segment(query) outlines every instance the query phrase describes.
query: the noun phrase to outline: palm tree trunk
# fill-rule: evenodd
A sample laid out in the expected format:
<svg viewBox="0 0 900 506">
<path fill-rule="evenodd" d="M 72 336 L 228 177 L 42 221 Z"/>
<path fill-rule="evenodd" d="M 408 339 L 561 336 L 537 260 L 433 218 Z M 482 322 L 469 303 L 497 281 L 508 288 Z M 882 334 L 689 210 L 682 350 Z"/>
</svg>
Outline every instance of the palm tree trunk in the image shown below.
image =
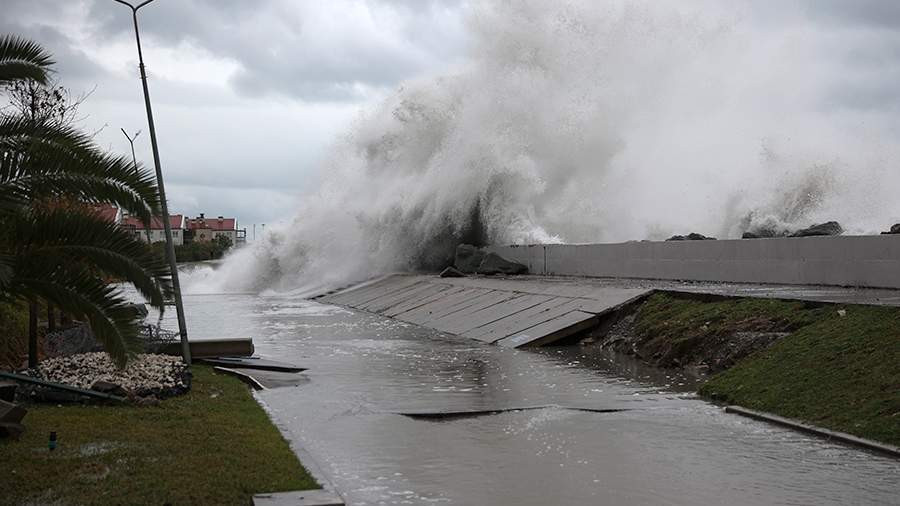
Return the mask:
<svg viewBox="0 0 900 506">
<path fill-rule="evenodd" d="M 50 332 L 54 332 L 56 328 L 55 312 L 53 304 L 47 301 L 47 314 L 48 324 L 47 329 L 48 333 Z"/>
<path fill-rule="evenodd" d="M 38 305 L 35 299 L 29 303 L 29 329 L 28 352 L 28 368 L 36 368 L 38 363 L 37 351 L 38 309 Z"/>
</svg>

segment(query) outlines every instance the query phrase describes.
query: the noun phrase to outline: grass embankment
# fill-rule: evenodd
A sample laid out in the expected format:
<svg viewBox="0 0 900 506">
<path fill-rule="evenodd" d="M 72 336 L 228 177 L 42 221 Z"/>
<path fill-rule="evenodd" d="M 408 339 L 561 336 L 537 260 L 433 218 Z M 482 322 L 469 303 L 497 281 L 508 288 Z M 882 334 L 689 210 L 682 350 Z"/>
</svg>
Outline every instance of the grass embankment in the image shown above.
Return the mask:
<svg viewBox="0 0 900 506">
<path fill-rule="evenodd" d="M 24 420 L 27 430 L 19 441 L 0 440 L 0 462 L 4 463 L 0 478 L 0 504 L 248 504 L 253 493 L 320 488 L 301 465 L 287 443 L 243 383 L 232 377 L 216 374 L 209 367 L 194 365 L 192 390 L 183 396 L 169 399 L 154 407 L 31 405 Z M 49 431 L 58 432 L 59 446 L 54 452 L 47 451 Z"/>
<path fill-rule="evenodd" d="M 782 330 L 792 332 L 771 345 L 744 358 L 732 367 L 714 376 L 700 388 L 700 395 L 749 408 L 807 421 L 820 426 L 900 446 L 900 308 L 851 305 L 813 305 L 800 302 L 758 299 L 738 299 L 707 302 L 657 293 L 638 312 L 634 326 L 642 335 L 652 335 L 658 348 L 677 348 L 702 339 L 722 339 L 738 330 Z"/>
</svg>

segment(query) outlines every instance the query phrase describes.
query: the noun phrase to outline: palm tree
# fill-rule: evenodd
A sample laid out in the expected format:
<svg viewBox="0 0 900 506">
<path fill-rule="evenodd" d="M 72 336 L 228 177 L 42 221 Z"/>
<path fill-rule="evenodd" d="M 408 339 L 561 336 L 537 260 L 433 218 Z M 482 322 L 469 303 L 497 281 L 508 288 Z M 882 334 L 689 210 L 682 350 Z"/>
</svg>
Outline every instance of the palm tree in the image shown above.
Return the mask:
<svg viewBox="0 0 900 506">
<path fill-rule="evenodd" d="M 49 55 L 40 46 L 33 42 L 13 35 L 0 36 L 0 85 L 5 85 L 17 80 L 31 79 L 42 84 L 46 83 L 48 71 L 54 63 Z"/>
<path fill-rule="evenodd" d="M 68 313 L 85 316 L 97 338 L 118 365 L 122 366 L 136 349 L 140 317 L 117 287 L 105 281 L 109 279 L 124 280 L 133 284 L 152 306 L 163 309 L 165 298 L 171 290 L 168 266 L 145 244 L 92 212 L 91 204 L 112 203 L 149 223 L 159 206 L 159 195 L 152 174 L 124 157 L 104 153 L 85 135 L 70 127 L 48 123 L 37 124 L 25 118 L 3 117 L 0 121 L 0 298 L 27 300 L 34 311 L 37 299 L 42 299 Z M 0 84 L 8 84 L 21 79 L 32 79 L 44 82 L 53 62 L 39 45 L 14 36 L 0 37 Z M 33 367 L 35 358 L 30 352 L 29 361 Z"/>
</svg>

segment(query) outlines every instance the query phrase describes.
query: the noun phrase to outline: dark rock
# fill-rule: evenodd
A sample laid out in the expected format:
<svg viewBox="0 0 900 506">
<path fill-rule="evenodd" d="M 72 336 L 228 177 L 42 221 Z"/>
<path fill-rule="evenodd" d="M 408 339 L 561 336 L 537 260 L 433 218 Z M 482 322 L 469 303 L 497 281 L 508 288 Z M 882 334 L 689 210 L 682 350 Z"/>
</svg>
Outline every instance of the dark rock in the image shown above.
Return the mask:
<svg viewBox="0 0 900 506">
<path fill-rule="evenodd" d="M 766 238 L 781 237 L 785 235 L 784 233 L 778 233 L 775 229 L 763 227 L 747 231 L 743 233 L 742 238 L 747 239 Z"/>
<path fill-rule="evenodd" d="M 485 254 L 477 270 L 477 273 L 487 275 L 502 274 L 511 275 L 527 273 L 528 269 L 525 265 L 515 262 L 509 261 L 493 252 Z"/>
<path fill-rule="evenodd" d="M 454 263 L 455 268 L 464 273 L 476 273 L 485 255 L 483 251 L 471 245 L 465 244 L 461 244 L 457 246 Z"/>
<path fill-rule="evenodd" d="M 0 384 L 0 400 L 10 402 L 14 402 L 17 384 L 13 382 L 2 381 Z"/>
<path fill-rule="evenodd" d="M 439 275 L 441 278 L 454 277 L 466 277 L 466 275 L 458 270 L 452 266 L 449 266 L 442 271 Z"/>
<path fill-rule="evenodd" d="M 27 399 L 28 402 L 34 402 L 58 404 L 77 403 L 84 401 L 86 397 L 73 392 L 59 390 L 55 388 L 36 385 L 21 388 L 23 395 L 19 398 Z"/>
<path fill-rule="evenodd" d="M 900 234 L 900 223 L 899 223 L 892 225 L 889 231 L 880 233 L 883 235 L 896 234 Z"/>
<path fill-rule="evenodd" d="M 5 401 L 0 400 L 0 437 L 7 436 L 17 439 L 24 430 L 21 422 L 27 412 L 27 410 L 18 405 Z"/>
<path fill-rule="evenodd" d="M 126 397 L 127 393 L 120 385 L 102 380 L 98 380 L 91 386 L 91 390 L 111 395 L 122 397 Z"/>
<path fill-rule="evenodd" d="M 685 236 L 679 235 L 675 235 L 665 240 L 668 241 L 673 241 L 696 240 L 716 240 L 716 237 L 710 237 L 697 233 L 691 233 Z"/>
<path fill-rule="evenodd" d="M 829 236 L 839 235 L 844 232 L 839 223 L 835 221 L 830 221 L 828 222 L 814 225 L 804 229 L 799 230 L 792 234 L 791 237 Z"/>
</svg>

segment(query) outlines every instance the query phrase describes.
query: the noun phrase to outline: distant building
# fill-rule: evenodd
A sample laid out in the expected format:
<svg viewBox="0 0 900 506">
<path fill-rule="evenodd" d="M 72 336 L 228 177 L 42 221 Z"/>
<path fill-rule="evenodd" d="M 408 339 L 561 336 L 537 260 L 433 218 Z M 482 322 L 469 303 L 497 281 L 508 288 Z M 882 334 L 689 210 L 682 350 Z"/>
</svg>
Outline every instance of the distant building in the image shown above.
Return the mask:
<svg viewBox="0 0 900 506">
<path fill-rule="evenodd" d="M 118 207 L 108 204 L 95 204 L 88 207 L 93 211 L 95 215 L 104 220 L 114 224 L 121 224 L 124 212 Z"/>
<path fill-rule="evenodd" d="M 201 242 L 211 241 L 220 236 L 228 237 L 233 245 L 237 245 L 246 242 L 246 229 L 236 229 L 236 218 L 226 218 L 222 216 L 215 218 L 206 218 L 202 212 L 199 217 L 186 220 L 186 228 L 191 239 L 189 240 Z"/>
<path fill-rule="evenodd" d="M 149 229 L 144 226 L 140 219 L 132 216 L 125 216 L 121 222 L 121 226 L 127 230 L 131 231 L 137 238 L 145 242 L 158 242 L 165 241 L 164 221 L 159 217 L 153 217 Z M 185 216 L 178 214 L 174 215 L 170 215 L 170 225 L 172 233 L 172 238 L 174 245 L 180 245 L 184 244 L 185 229 Z"/>
</svg>

